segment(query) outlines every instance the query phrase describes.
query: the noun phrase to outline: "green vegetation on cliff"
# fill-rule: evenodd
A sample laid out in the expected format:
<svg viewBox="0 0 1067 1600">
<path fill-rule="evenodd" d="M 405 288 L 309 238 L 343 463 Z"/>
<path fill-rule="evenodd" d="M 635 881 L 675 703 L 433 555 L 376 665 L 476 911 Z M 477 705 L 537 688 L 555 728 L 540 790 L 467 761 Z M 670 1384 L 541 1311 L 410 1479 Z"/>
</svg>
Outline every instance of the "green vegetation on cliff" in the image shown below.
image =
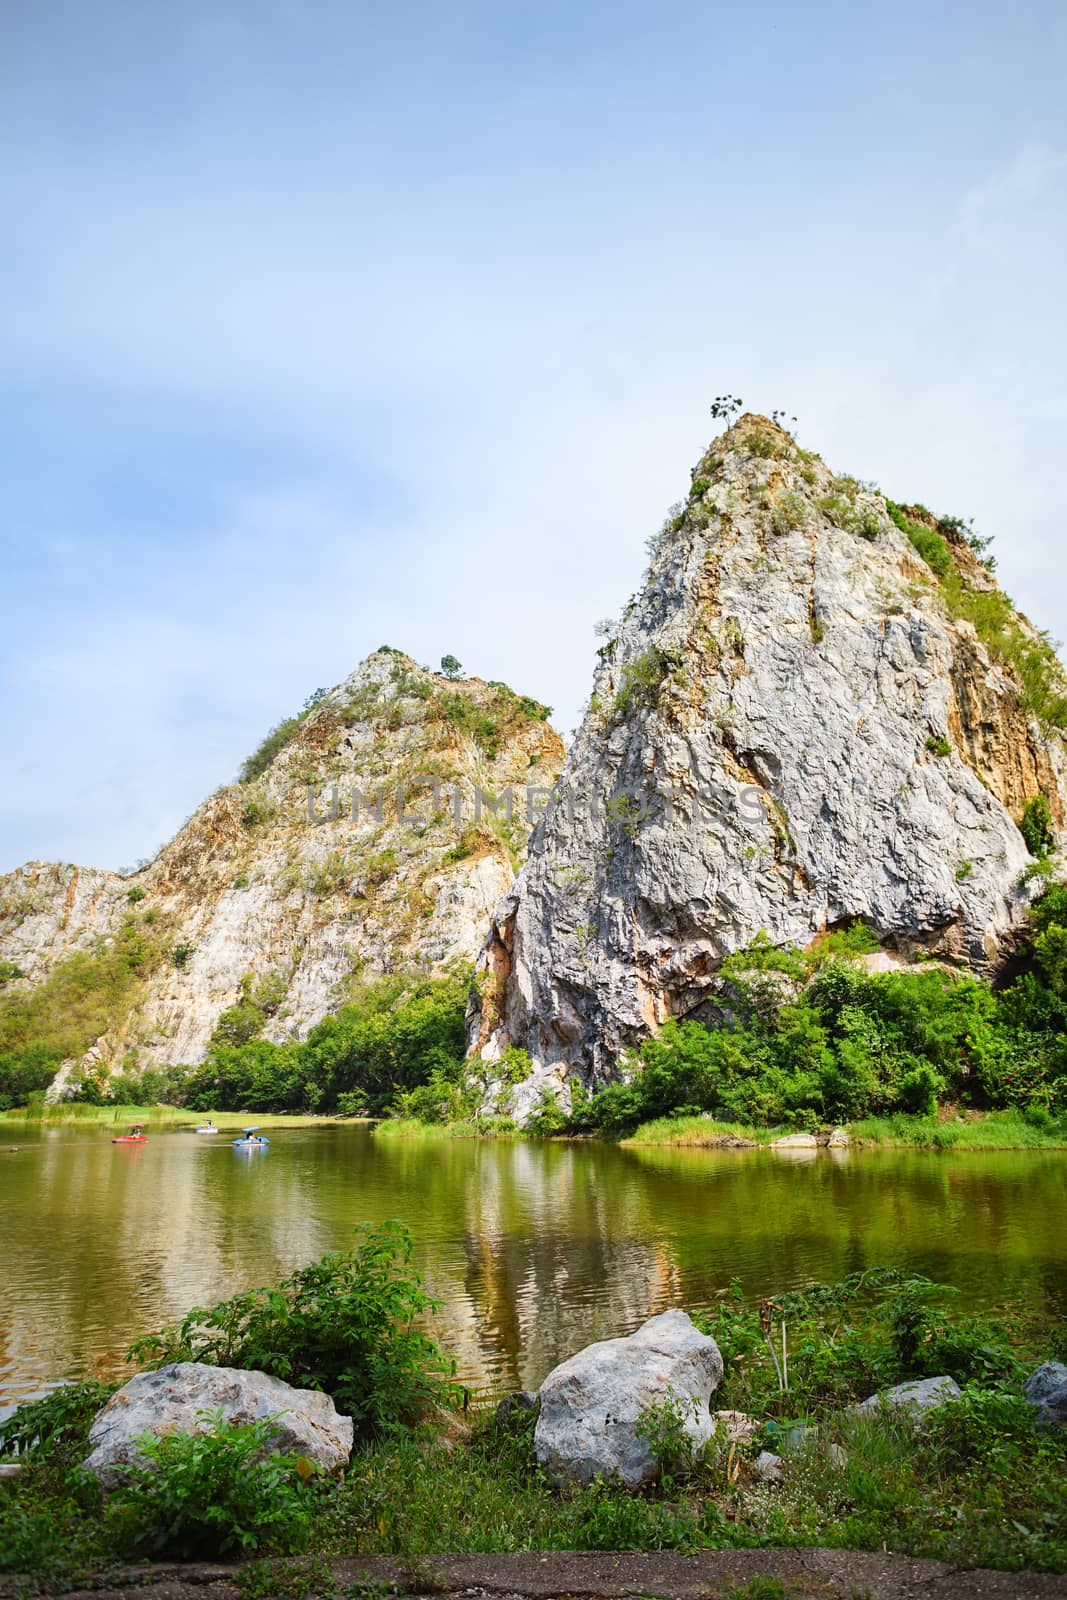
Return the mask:
<svg viewBox="0 0 1067 1600">
<path fill-rule="evenodd" d="M 151 912 L 141 916 L 127 915 L 113 939 L 100 939 L 58 963 L 44 980 L 32 988 L 11 989 L 0 995 L 0 1110 L 24 1103 L 30 1095 L 44 1091 L 63 1060 L 80 1058 L 100 1036 L 120 1023 L 128 1012 L 144 980 L 166 960 L 166 933 Z"/>
<path fill-rule="evenodd" d="M 941 600 L 951 616 L 970 622 L 991 655 L 1018 680 L 1022 705 L 1047 730 L 1067 730 L 1067 677 L 1049 633 L 1025 627 L 1010 598 L 994 585 L 975 585 L 953 555 L 951 539 L 958 541 L 965 527 L 957 518 L 942 518 L 937 523 L 923 507 L 902 507 L 887 498 L 886 507 L 891 518 L 936 577 Z M 971 534 L 966 541 L 975 556 L 980 558 L 987 542 Z M 983 563 L 989 569 L 992 561 L 987 557 Z"/>
<path fill-rule="evenodd" d="M 1025 971 L 1000 991 L 977 979 L 931 964 L 890 972 L 869 973 L 852 959 L 872 943 L 864 928 L 835 935 L 813 954 L 779 949 L 762 940 L 724 963 L 724 1025 L 714 1030 L 696 1022 L 670 1021 L 623 1062 L 620 1080 L 575 1103 L 569 1129 L 623 1137 L 651 1120 L 708 1114 L 725 1123 L 803 1128 L 875 1117 L 931 1118 L 940 1104 L 1015 1112 L 1019 1121 L 1039 1130 L 1067 1117 L 1067 887 L 1055 885 L 1034 904 Z"/>
</svg>

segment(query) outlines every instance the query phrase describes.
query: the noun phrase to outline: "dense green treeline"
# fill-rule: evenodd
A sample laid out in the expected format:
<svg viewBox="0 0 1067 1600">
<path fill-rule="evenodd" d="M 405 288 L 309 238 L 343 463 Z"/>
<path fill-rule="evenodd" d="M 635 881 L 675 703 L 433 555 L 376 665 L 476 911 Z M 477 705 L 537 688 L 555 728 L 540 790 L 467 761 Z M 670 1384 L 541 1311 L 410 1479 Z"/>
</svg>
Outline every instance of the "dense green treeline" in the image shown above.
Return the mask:
<svg viewBox="0 0 1067 1600">
<path fill-rule="evenodd" d="M 927 1116 L 945 1101 L 980 1109 L 1015 1108 L 1039 1125 L 1067 1115 L 1067 888 L 1056 885 L 1034 905 L 1028 969 L 1003 990 L 931 963 L 889 973 L 868 973 L 851 958 L 875 946 L 863 927 L 833 936 L 818 952 L 783 951 L 762 940 L 725 963 L 730 1022 L 715 1031 L 695 1022 L 669 1022 L 623 1066 L 622 1079 L 574 1105 L 569 1128 L 621 1136 L 652 1119 L 709 1113 L 724 1121 L 803 1128 L 899 1113 Z M 537 1123 L 549 1128 L 560 1114 L 546 1102 Z"/>
<path fill-rule="evenodd" d="M 246 1002 L 224 1013 L 205 1061 L 197 1067 L 123 1074 L 108 1081 L 110 1094 L 133 1101 L 164 1100 L 199 1110 L 251 1110 L 259 1112 L 310 1112 L 358 1116 L 384 1114 L 398 1098 L 444 1072 L 457 1079 L 461 1073 L 465 1042 L 464 1017 L 470 978 L 469 968 L 459 968 L 437 979 L 394 976 L 362 987 L 355 999 L 312 1029 L 305 1042 L 276 1044 L 255 1037 L 233 1043 L 233 1016 Z"/>
<path fill-rule="evenodd" d="M 1067 886 L 1051 885 L 1033 906 L 1027 944 L 1012 982 L 999 988 L 931 962 L 888 973 L 869 973 L 857 958 L 877 945 L 862 925 L 829 936 L 812 952 L 778 948 L 761 939 L 722 968 L 723 1026 L 713 1029 L 692 1021 L 672 1021 L 621 1062 L 618 1080 L 587 1096 L 576 1087 L 569 1117 L 547 1093 L 536 1109 L 531 1132 L 624 1136 L 649 1120 L 706 1114 L 730 1123 L 799 1128 L 903 1114 L 929 1115 L 944 1102 L 981 1110 L 1011 1109 L 1039 1126 L 1067 1116 Z M 312 1029 L 306 1041 L 276 1044 L 256 1036 L 277 1011 L 282 992 L 267 979 L 246 989 L 220 1020 L 207 1059 L 198 1068 L 153 1068 L 80 1083 L 81 1098 L 183 1104 L 193 1109 L 401 1116 L 426 1123 L 471 1122 L 507 1127 L 515 1085 L 530 1072 L 526 1053 L 514 1048 L 492 1067 L 463 1061 L 470 969 L 457 967 L 441 978 L 396 975 L 361 987 L 347 1005 Z M 19 1103 L 45 1083 L 58 1062 L 127 995 L 148 963 L 161 959 L 159 947 L 131 919 L 114 945 L 63 964 L 45 984 L 0 1008 L 0 1107 Z"/>
</svg>

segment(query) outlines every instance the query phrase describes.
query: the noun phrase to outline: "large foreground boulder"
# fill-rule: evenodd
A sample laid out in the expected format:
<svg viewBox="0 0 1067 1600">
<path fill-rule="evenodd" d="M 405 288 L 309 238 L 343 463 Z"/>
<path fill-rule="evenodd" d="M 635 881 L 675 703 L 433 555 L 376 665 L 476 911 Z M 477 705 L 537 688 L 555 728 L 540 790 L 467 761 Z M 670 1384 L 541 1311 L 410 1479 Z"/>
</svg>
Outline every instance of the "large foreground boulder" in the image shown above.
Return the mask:
<svg viewBox="0 0 1067 1600">
<path fill-rule="evenodd" d="M 587 1483 L 598 1477 L 635 1487 L 658 1476 L 660 1464 L 649 1442 L 638 1433 L 637 1418 L 651 1407 L 674 1403 L 695 1450 L 701 1448 L 715 1433 L 708 1402 L 723 1376 L 723 1360 L 715 1340 L 700 1333 L 686 1313 L 675 1309 L 652 1318 L 631 1336 L 594 1343 L 552 1370 L 540 1389 L 540 1411 L 534 1434 L 537 1459 L 556 1486 Z"/>
<path fill-rule="evenodd" d="M 1045 1363 L 1034 1372 L 1024 1385 L 1024 1394 L 1035 1413 L 1035 1421 L 1042 1427 L 1067 1427 L 1067 1366 L 1059 1362 L 1050 1361 Z"/>
<path fill-rule="evenodd" d="M 96 1475 L 106 1490 L 121 1485 L 124 1465 L 145 1461 L 136 1441 L 142 1433 L 162 1434 L 176 1431 L 207 1433 L 214 1428 L 214 1413 L 220 1412 L 228 1423 L 245 1424 L 270 1418 L 277 1424 L 269 1446 L 271 1452 L 300 1454 L 329 1475 L 341 1472 L 347 1464 L 353 1442 L 353 1420 L 338 1413 L 331 1398 L 318 1391 L 297 1388 L 263 1373 L 188 1362 L 165 1365 L 157 1370 L 140 1373 L 115 1393 L 94 1420 L 88 1438 L 93 1450 L 83 1465 Z"/>
</svg>

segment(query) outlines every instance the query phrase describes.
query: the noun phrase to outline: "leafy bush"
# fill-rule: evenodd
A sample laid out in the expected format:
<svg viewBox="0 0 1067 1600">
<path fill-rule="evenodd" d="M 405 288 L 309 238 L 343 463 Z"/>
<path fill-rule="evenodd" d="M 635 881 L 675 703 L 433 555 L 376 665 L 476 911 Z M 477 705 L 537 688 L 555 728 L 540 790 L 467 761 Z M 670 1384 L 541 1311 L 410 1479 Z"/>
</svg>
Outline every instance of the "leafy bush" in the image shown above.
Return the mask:
<svg viewBox="0 0 1067 1600">
<path fill-rule="evenodd" d="M 687 1426 L 700 1418 L 700 1405 L 694 1398 L 679 1395 L 669 1383 L 661 1400 L 652 1402 L 637 1414 L 634 1431 L 646 1445 L 663 1474 L 673 1477 L 691 1472 L 696 1462 L 694 1443 Z"/>
<path fill-rule="evenodd" d="M 953 751 L 953 747 L 948 739 L 941 735 L 929 735 L 925 742 L 925 749 L 932 754 L 944 758 L 950 756 Z"/>
<path fill-rule="evenodd" d="M 1025 843 L 1031 855 L 1036 858 L 1046 858 L 1052 851 L 1055 844 L 1055 835 L 1051 810 L 1047 798 L 1042 794 L 1037 794 L 1026 803 L 1019 826 Z"/>
<path fill-rule="evenodd" d="M 427 1083 L 436 1071 L 458 1071 L 466 1049 L 465 1016 L 470 977 L 468 968 L 460 968 L 440 979 L 386 979 L 364 987 L 357 1000 L 313 1028 L 301 1050 L 309 1093 L 323 1109 L 328 1109 L 340 1093 L 361 1093 L 370 1112 L 382 1112 L 398 1095 Z"/>
<path fill-rule="evenodd" d="M 376 1228 L 364 1223 L 358 1247 L 347 1253 L 330 1253 L 302 1268 L 273 1289 L 253 1288 L 209 1310 L 194 1307 L 180 1324 L 136 1341 L 128 1358 L 158 1366 L 173 1361 L 193 1361 L 262 1371 L 298 1386 L 325 1390 L 363 1437 L 395 1424 L 409 1424 L 431 1407 L 451 1402 L 458 1393 L 451 1379 L 454 1369 L 427 1335 L 414 1326 L 416 1318 L 437 1309 L 409 1264 L 413 1244 L 405 1225 L 391 1220 Z"/>
<path fill-rule="evenodd" d="M 262 1112 L 297 1110 L 328 1112 L 342 1109 L 345 1115 L 382 1114 L 402 1095 L 427 1084 L 438 1073 L 461 1086 L 465 1045 L 465 1013 L 471 973 L 459 966 L 441 979 L 403 973 L 363 985 L 349 1003 L 314 1027 L 302 1043 L 273 1044 L 254 1037 L 281 1003 L 283 979 L 276 974 L 244 989 L 239 1001 L 222 1014 L 205 1061 L 186 1076 L 179 1097 L 194 1109 L 238 1109 Z"/>
<path fill-rule="evenodd" d="M 70 1445 L 83 1446 L 93 1418 L 111 1396 L 117 1385 L 87 1379 L 74 1383 L 60 1385 L 39 1400 L 22 1403 L 6 1420 L 0 1422 L 0 1457 L 23 1456 L 33 1451 L 50 1452 Z"/>
<path fill-rule="evenodd" d="M 771 525 L 775 533 L 784 534 L 803 526 L 808 515 L 808 504 L 801 495 L 787 491 L 775 501 L 771 514 Z"/>
<path fill-rule="evenodd" d="M 806 955 L 760 943 L 724 963 L 730 1021 L 718 1028 L 672 1019 L 621 1062 L 621 1080 L 606 1086 L 573 1112 L 571 1128 L 617 1136 L 655 1119 L 703 1114 L 727 1124 L 808 1126 L 898 1112 L 928 1115 L 947 1092 L 987 1104 L 1029 1103 L 1010 1096 L 1011 1073 L 1031 1092 L 1047 1077 L 1030 1063 L 1035 1050 L 1020 1052 L 1020 1028 L 1034 1028 L 1033 974 L 1024 998 L 1012 990 L 999 997 L 983 982 L 936 968 L 870 974 L 853 965 L 844 946 L 870 944 L 870 935 L 862 926 L 828 936 L 842 945 Z M 1067 972 L 1067 929 L 1051 922 L 1035 936 L 1035 960 L 1060 983 Z"/>
<path fill-rule="evenodd" d="M 652 646 L 623 667 L 614 706 L 616 715 L 625 715 L 633 707 L 653 708 L 657 705 L 663 684 L 678 665 L 678 659 L 673 653 L 656 646 Z"/>
<path fill-rule="evenodd" d="M 267 973 L 257 983 L 252 974 L 246 974 L 240 982 L 240 998 L 235 1004 L 222 1012 L 211 1040 L 212 1046 L 243 1045 L 257 1036 L 270 1018 L 277 1014 L 287 992 L 286 980 L 281 973 Z"/>
<path fill-rule="evenodd" d="M 469 734 L 492 757 L 497 754 L 500 734 L 500 723 L 468 694 L 458 690 L 450 693 L 438 693 L 433 697 L 432 707 L 435 714 L 461 731 Z"/>
<path fill-rule="evenodd" d="M 890 1336 L 889 1353 L 901 1378 L 937 1376 L 946 1373 L 961 1383 L 977 1377 L 996 1378 L 1011 1370 L 1012 1360 L 996 1347 L 997 1331 L 983 1320 L 975 1317 L 951 1317 L 943 1306 L 931 1303 L 957 1293 L 950 1286 L 934 1284 L 919 1277 L 905 1281 L 885 1302 L 881 1314 Z"/>
<path fill-rule="evenodd" d="M 188 1559 L 203 1559 L 270 1548 L 283 1553 L 304 1549 L 312 1529 L 315 1502 L 314 1467 L 303 1456 L 270 1452 L 269 1443 L 277 1429 L 270 1418 L 237 1425 L 226 1420 L 221 1410 L 211 1415 L 212 1431 L 141 1435 L 138 1443 L 146 1461 L 123 1467 L 124 1480 L 109 1499 L 106 1516 L 109 1530 L 116 1542 L 138 1552 Z"/>
<path fill-rule="evenodd" d="M 770 459 L 788 454 L 788 446 L 767 429 L 756 428 L 747 434 L 744 443 L 750 453 L 761 459 Z"/>
<path fill-rule="evenodd" d="M 241 816 L 242 825 L 250 830 L 271 820 L 275 813 L 275 809 L 271 803 L 263 798 L 250 797 L 245 803 L 242 809 Z"/>
</svg>

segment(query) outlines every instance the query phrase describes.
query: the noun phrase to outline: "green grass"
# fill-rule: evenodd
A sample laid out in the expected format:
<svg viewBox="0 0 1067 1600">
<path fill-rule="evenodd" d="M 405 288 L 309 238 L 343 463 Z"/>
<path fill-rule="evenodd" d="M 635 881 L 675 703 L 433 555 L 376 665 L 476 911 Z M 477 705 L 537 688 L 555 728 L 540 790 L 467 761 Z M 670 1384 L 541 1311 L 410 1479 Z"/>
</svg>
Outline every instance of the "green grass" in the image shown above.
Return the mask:
<svg viewBox="0 0 1067 1600">
<path fill-rule="evenodd" d="M 739 1139 L 758 1144 L 766 1144 L 790 1130 L 781 1128 L 757 1127 L 735 1123 L 720 1122 L 698 1115 L 685 1117 L 656 1119 L 639 1125 L 630 1137 L 619 1141 L 625 1145 L 668 1145 L 717 1147 Z"/>
<path fill-rule="evenodd" d="M 1039 1361 L 1063 1352 L 1064 1324 L 1033 1302 L 1001 1306 L 995 1315 L 960 1311 L 955 1291 L 894 1269 L 873 1267 L 839 1282 L 780 1295 L 772 1310 L 788 1331 L 789 1385 L 768 1350 L 761 1308 L 734 1287 L 692 1314 L 698 1326 L 717 1340 L 725 1372 L 713 1402 L 716 1409 L 743 1411 L 761 1424 L 754 1439 L 737 1447 L 717 1438 L 696 1460 L 677 1454 L 677 1414 L 645 1415 L 664 1472 L 661 1482 L 635 1494 L 602 1483 L 560 1494 L 544 1478 L 534 1457 L 532 1412 L 498 1421 L 491 1409 L 394 1426 L 361 1439 L 343 1481 L 316 1483 L 310 1554 L 321 1560 L 376 1553 L 412 1558 L 446 1552 L 676 1549 L 828 1546 L 936 1558 L 956 1565 L 1056 1572 L 1067 1571 L 1067 1430 L 1037 1431 L 1021 1391 L 1025 1377 Z M 23 1474 L 0 1487 L 0 1571 L 33 1571 L 38 1582 L 71 1589 L 130 1553 L 123 1541 L 123 1490 L 102 1518 L 99 1493 L 78 1471 L 90 1422 L 102 1398 L 99 1385 L 62 1388 L 0 1426 L 0 1454 L 25 1449 Z M 850 1405 L 901 1380 L 950 1373 L 961 1386 L 961 1397 L 925 1417 L 921 1433 L 899 1412 L 853 1416 Z M 388 1286 L 372 1274 L 366 1283 L 373 1327 L 390 1319 Z M 766 1447 L 785 1457 L 782 1483 L 768 1487 L 759 1480 L 755 1458 Z M 314 1277 L 321 1312 L 329 1335 L 331 1296 Z M 810 1428 L 802 1444 L 789 1446 L 788 1432 L 800 1421 Z M 403 1306 L 393 1312 L 395 1329 L 406 1338 Z M 254 1501 L 240 1508 L 244 1527 L 258 1510 Z M 174 1479 L 172 1501 L 181 1510 L 182 1483 Z M 348 1310 L 359 1320 L 361 1297 L 355 1293 Z"/>
<path fill-rule="evenodd" d="M 1033 1124 L 1015 1111 L 1000 1111 L 974 1115 L 968 1120 L 941 1121 L 938 1117 L 900 1115 L 865 1118 L 845 1126 L 855 1144 L 923 1148 L 989 1150 L 1046 1149 L 1067 1148 L 1067 1122 L 1053 1123 L 1043 1126 Z M 744 1139 L 763 1146 L 791 1132 L 804 1131 L 796 1127 L 756 1127 L 740 1124 L 716 1122 L 699 1116 L 657 1119 L 640 1125 L 630 1137 L 621 1141 L 622 1145 L 713 1147 L 726 1145 L 730 1139 Z"/>
<path fill-rule="evenodd" d="M 415 1140 L 437 1142 L 459 1139 L 491 1138 L 512 1140 L 522 1136 L 507 1119 L 484 1119 L 473 1122 L 456 1121 L 444 1123 L 428 1123 L 412 1118 L 391 1118 L 376 1122 L 373 1136 L 389 1140 Z"/>
<path fill-rule="evenodd" d="M 54 1126 L 67 1125 L 110 1126 L 140 1121 L 151 1127 L 192 1128 L 209 1120 L 214 1121 L 222 1133 L 239 1131 L 253 1119 L 260 1127 L 297 1127 L 341 1124 L 342 1119 L 326 1116 L 248 1112 L 197 1111 L 169 1106 L 106 1105 L 100 1106 L 74 1102 L 66 1102 L 55 1105 L 22 1107 L 0 1112 L 0 1126 Z M 345 1123 L 368 1120 L 348 1118 Z"/>
<path fill-rule="evenodd" d="M 936 1117 L 919 1117 L 902 1115 L 864 1118 L 850 1125 L 850 1135 L 860 1145 L 872 1145 L 982 1150 L 1067 1149 L 1067 1122 L 1051 1122 L 1046 1125 L 1035 1125 L 1018 1113 L 1009 1110 L 977 1114 L 968 1120 L 941 1121 Z"/>
</svg>

